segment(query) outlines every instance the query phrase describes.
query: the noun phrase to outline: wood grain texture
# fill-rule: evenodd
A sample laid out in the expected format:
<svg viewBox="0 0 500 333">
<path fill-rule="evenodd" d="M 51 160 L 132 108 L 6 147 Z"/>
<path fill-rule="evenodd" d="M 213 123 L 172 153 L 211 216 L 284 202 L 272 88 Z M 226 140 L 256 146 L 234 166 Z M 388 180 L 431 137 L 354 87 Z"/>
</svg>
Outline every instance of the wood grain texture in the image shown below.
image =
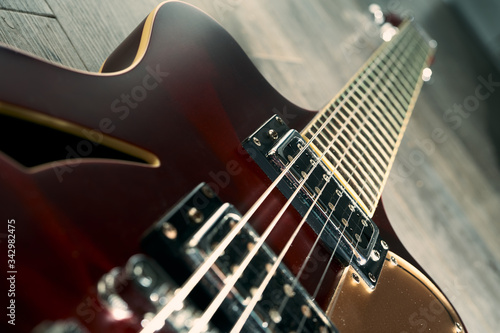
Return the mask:
<svg viewBox="0 0 500 333">
<path fill-rule="evenodd" d="M 387 2 L 386 6 L 401 12 L 411 10 L 416 18 L 439 43 L 433 82 L 425 86 L 418 102 L 384 193 L 383 199 L 396 230 L 409 250 L 445 292 L 456 307 L 470 332 L 497 332 L 496 326 L 500 321 L 500 253 L 499 249 L 500 225 L 497 221 L 500 211 L 500 172 L 496 160 L 496 150 L 488 134 L 488 113 L 499 108 L 498 100 L 499 88 L 456 126 L 443 117 L 455 104 L 463 104 L 467 97 L 474 94 L 480 76 L 486 79 L 491 73 L 498 82 L 500 78 L 491 68 L 445 4 L 427 0 L 416 3 L 411 1 Z M 269 81 L 290 100 L 306 108 L 318 109 L 334 96 L 380 43 L 363 13 L 369 1 L 282 1 L 198 0 L 189 2 L 201 8 L 218 20 L 237 40 Z M 39 17 L 0 10 L 0 41 L 20 48 L 50 60 L 81 69 L 96 71 L 107 56 L 160 1 L 80 1 L 46 0 L 55 18 Z M 35 5 L 44 8 L 44 1 L 14 1 L 17 9 Z M 443 130 L 438 141 L 432 133 Z"/>
<path fill-rule="evenodd" d="M 7 44 L 53 62 L 75 68 L 83 69 L 83 64 L 68 38 L 55 18 L 10 11 L 4 10 L 0 10 L 0 42 Z"/>
<path fill-rule="evenodd" d="M 44 0 L 28 1 L 6 0 L 2 0 L 0 3 L 0 9 L 4 9 L 13 11 L 49 17 L 54 17 L 53 12 Z"/>
</svg>

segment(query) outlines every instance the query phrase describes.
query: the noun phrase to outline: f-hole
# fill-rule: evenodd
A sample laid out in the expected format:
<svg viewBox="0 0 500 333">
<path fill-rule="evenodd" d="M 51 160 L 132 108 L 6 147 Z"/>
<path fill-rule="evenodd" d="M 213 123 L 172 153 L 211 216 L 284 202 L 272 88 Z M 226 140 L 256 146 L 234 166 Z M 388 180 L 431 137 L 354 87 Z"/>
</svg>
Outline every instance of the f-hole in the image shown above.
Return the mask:
<svg viewBox="0 0 500 333">
<path fill-rule="evenodd" d="M 71 132 L 82 133 L 82 136 L 74 135 L 65 129 L 71 127 L 66 124 L 64 128 L 56 128 L 61 121 L 51 121 L 50 117 L 42 116 L 40 121 L 34 117 L 34 121 L 28 120 L 34 113 L 30 111 L 18 113 L 21 117 L 12 116 L 12 112 L 8 112 L 0 106 L 0 150 L 23 166 L 30 168 L 53 162 L 64 160 L 92 158 L 103 159 L 111 159 L 155 166 L 160 165 L 157 157 L 149 152 L 132 145 L 101 134 L 87 137 L 83 137 L 84 129 L 74 126 Z"/>
</svg>

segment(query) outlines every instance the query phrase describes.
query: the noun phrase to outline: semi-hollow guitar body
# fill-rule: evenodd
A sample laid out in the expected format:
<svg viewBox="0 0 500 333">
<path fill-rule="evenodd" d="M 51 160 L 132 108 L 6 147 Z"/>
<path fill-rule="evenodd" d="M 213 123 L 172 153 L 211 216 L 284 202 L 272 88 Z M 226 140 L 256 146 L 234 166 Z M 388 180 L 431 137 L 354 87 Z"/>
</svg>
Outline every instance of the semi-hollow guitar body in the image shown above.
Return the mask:
<svg viewBox="0 0 500 333">
<path fill-rule="evenodd" d="M 122 277 L 132 257 L 146 253 L 146 258 L 154 257 L 155 243 L 148 244 L 145 235 L 200 185 L 209 199 L 215 197 L 230 204 L 244 216 L 273 183 L 242 143 L 255 144 L 250 137 L 280 110 L 287 110 L 288 117 L 280 115 L 288 129 L 306 130 L 318 113 L 300 108 L 279 94 L 262 76 L 228 33 L 209 17 L 195 8 L 179 2 L 167 2 L 157 8 L 106 61 L 100 73 L 84 73 L 60 67 L 4 47 L 0 47 L 0 110 L 2 137 L 0 157 L 0 185 L 1 219 L 15 230 L 15 257 L 10 268 L 2 265 L 2 270 L 15 277 L 15 325 L 2 322 L 9 332 L 53 331 L 56 327 L 75 327 L 84 332 L 135 332 L 143 329 L 157 312 L 133 295 L 131 277 Z M 466 332 L 462 322 L 450 303 L 400 243 L 380 203 L 375 211 L 366 211 L 378 228 L 385 252 L 378 260 L 382 269 L 374 287 L 366 283 L 354 267 L 338 257 L 331 260 L 332 248 L 322 240 L 306 258 L 317 238 L 317 230 L 306 223 L 295 238 L 292 234 L 302 220 L 301 213 L 291 205 L 283 214 L 265 242 L 277 256 L 292 236 L 294 240 L 283 261 L 294 276 L 300 273 L 299 283 L 319 307 L 327 325 L 306 324 L 302 331 L 375 332 Z M 263 233 L 288 200 L 276 187 L 248 220 L 258 235 Z M 198 312 L 183 313 L 184 325 L 167 324 L 161 331 L 186 331 L 196 314 L 201 315 L 213 296 L 189 296 Z M 179 257 L 163 261 L 155 257 L 154 262 L 180 286 L 188 279 L 190 273 L 179 273 Z M 214 331 L 229 331 L 237 319 L 220 313 L 206 329 Z M 260 316 L 262 330 L 280 331 L 283 319 L 268 309 L 267 317 Z M 164 236 L 172 240 L 181 238 L 181 228 L 164 228 Z M 204 218 L 195 211 L 187 211 L 189 218 L 197 224 Z M 296 318 L 310 318 L 309 309 L 302 307 Z M 122 287 L 106 284 L 112 277 L 122 281 Z M 125 299 L 125 304 L 111 301 L 117 295 Z M 290 321 L 289 331 L 297 331 L 296 323 Z M 4 295 L 3 306 L 14 298 Z M 3 279 L 7 291 L 11 281 Z M 285 290 L 291 299 L 296 294 Z"/>
</svg>

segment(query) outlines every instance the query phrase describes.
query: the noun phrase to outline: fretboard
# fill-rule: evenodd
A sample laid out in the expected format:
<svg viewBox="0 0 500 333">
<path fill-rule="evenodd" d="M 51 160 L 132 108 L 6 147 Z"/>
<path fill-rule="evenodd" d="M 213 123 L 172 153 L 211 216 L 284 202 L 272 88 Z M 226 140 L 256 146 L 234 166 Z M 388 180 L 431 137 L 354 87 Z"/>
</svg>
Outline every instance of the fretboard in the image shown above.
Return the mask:
<svg viewBox="0 0 500 333">
<path fill-rule="evenodd" d="M 312 141 L 312 147 L 320 156 L 324 154 L 324 160 L 347 190 L 351 193 L 368 215 L 372 216 L 378 202 L 410 116 L 422 84 L 422 73 L 434 51 L 429 42 L 412 23 L 406 23 L 401 26 L 398 34 L 389 42 L 384 43 L 349 82 L 341 92 L 325 107 L 301 133 L 304 138 Z"/>
</svg>

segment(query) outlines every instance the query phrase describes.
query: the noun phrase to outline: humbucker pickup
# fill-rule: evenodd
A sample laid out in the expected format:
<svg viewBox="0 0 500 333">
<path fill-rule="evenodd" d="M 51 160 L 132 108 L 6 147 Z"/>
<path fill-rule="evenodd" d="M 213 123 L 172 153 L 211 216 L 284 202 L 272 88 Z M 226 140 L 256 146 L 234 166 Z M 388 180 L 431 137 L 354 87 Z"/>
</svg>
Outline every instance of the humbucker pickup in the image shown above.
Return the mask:
<svg viewBox="0 0 500 333">
<path fill-rule="evenodd" d="M 345 264 L 352 265 L 369 287 L 375 288 L 388 248 L 386 243 L 380 239 L 378 228 L 357 203 L 322 160 L 307 144 L 298 131 L 289 128 L 279 116 L 274 116 L 241 144 L 253 159 L 263 170 L 272 181 L 276 180 L 283 172 L 287 172 L 277 186 L 282 193 L 289 199 L 300 186 L 300 190 L 291 203 L 301 215 L 305 217 L 312 204 L 314 206 L 306 218 L 307 222 L 317 234 L 321 234 L 321 239 L 331 250 L 335 250 L 335 255 Z"/>
<path fill-rule="evenodd" d="M 222 202 L 208 185 L 201 184 L 185 197 L 151 228 L 142 241 L 142 246 L 146 253 L 154 259 L 181 284 L 186 277 L 193 273 L 206 259 L 240 219 L 241 215 L 231 204 Z M 338 332 L 322 310 L 295 278 L 284 264 L 279 264 L 278 269 L 274 274 L 242 329 L 243 332 L 289 332 L 293 331 L 310 332 Z M 264 243 L 248 265 L 230 293 L 214 316 L 212 322 L 221 332 L 229 331 L 243 312 L 277 258 L 271 249 Z M 201 281 L 195 297 L 191 298 L 202 311 L 224 286 L 224 282 L 235 271 L 257 241 L 260 235 L 247 223 L 237 235 Z"/>
</svg>

